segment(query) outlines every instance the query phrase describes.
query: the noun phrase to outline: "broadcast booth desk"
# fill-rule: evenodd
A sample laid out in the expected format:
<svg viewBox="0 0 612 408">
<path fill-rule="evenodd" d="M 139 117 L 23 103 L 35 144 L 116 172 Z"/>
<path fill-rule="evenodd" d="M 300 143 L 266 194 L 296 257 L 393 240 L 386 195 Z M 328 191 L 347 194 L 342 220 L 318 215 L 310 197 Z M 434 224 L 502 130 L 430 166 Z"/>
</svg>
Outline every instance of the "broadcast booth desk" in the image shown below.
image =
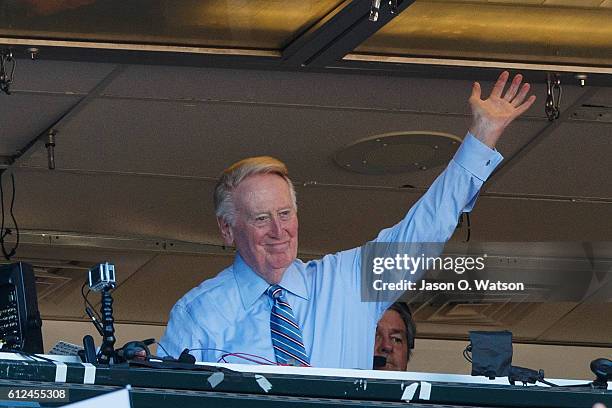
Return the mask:
<svg viewBox="0 0 612 408">
<path fill-rule="evenodd" d="M 607 390 L 577 385 L 587 383 L 580 380 L 549 380 L 561 387 L 510 385 L 505 377 L 494 380 L 463 375 L 307 368 L 222 364 L 175 365 L 170 368 L 162 368 L 160 363 L 146 363 L 134 365 L 97 366 L 81 363 L 71 357 L 43 356 L 57 361 L 38 360 L 9 353 L 0 353 L 0 406 L 11 406 L 7 394 L 8 390 L 44 390 L 59 389 L 68 391 L 66 400 L 37 400 L 40 405 L 20 405 L 25 406 L 61 406 L 119 389 L 130 384 L 133 407 L 250 407 L 278 407 L 282 406 L 301 407 L 395 407 L 518 407 L 591 408 L 594 403 L 600 402 L 612 408 L 612 388 L 609 382 Z"/>
</svg>

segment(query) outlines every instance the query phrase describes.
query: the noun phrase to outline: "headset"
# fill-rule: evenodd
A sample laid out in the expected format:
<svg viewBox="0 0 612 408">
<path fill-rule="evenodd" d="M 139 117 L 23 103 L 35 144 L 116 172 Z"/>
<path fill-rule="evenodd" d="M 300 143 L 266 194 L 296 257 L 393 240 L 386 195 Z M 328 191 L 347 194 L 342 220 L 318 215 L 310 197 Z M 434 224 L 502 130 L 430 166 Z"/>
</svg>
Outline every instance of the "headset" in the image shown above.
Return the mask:
<svg viewBox="0 0 612 408">
<path fill-rule="evenodd" d="M 142 341 L 131 341 L 127 343 L 120 348 L 116 350 L 117 356 L 119 361 L 144 360 L 148 360 L 151 356 L 150 350 L 148 346 L 156 342 L 154 338 L 150 338 Z"/>
</svg>

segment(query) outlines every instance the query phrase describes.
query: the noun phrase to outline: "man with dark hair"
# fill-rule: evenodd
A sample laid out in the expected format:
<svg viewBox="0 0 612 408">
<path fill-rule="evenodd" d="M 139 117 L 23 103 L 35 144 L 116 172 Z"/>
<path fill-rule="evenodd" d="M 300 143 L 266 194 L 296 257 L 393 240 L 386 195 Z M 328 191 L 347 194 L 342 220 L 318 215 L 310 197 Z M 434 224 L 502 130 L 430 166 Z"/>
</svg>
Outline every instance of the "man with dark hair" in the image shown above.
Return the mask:
<svg viewBox="0 0 612 408">
<path fill-rule="evenodd" d="M 377 324 L 375 340 L 374 355 L 374 370 L 404 371 L 407 369 L 407 364 L 411 357 L 415 342 L 416 328 L 409 306 L 403 302 L 395 302 L 387 309 Z"/>
</svg>

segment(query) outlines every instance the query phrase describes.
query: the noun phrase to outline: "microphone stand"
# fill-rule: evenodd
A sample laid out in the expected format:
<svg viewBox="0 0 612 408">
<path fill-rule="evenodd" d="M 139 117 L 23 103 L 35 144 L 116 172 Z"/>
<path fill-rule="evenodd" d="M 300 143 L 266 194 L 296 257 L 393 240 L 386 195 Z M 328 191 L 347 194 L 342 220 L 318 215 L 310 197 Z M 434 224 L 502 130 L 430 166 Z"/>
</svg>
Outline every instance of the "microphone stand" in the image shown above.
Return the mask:
<svg viewBox="0 0 612 408">
<path fill-rule="evenodd" d="M 100 354 L 98 359 L 100 364 L 113 364 L 117 359 L 116 353 L 114 347 L 116 340 L 115 336 L 113 312 L 112 305 L 114 301 L 110 292 L 111 286 L 106 285 L 101 292 L 102 299 L 101 302 L 101 313 L 103 333 L 103 341 L 100 350 Z"/>
</svg>

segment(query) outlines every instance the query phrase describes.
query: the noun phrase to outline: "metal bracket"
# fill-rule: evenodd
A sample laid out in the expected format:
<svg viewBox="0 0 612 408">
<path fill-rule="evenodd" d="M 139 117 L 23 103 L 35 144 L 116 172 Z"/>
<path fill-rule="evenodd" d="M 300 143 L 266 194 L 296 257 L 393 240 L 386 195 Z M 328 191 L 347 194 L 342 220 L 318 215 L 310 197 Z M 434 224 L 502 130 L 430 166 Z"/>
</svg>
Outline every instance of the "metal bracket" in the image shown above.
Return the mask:
<svg viewBox="0 0 612 408">
<path fill-rule="evenodd" d="M 10 87 L 13 81 L 16 63 L 15 59 L 13 57 L 12 51 L 4 49 L 0 51 L 0 90 L 10 96 Z"/>
<path fill-rule="evenodd" d="M 392 15 L 397 15 L 398 13 L 398 0 L 389 0 L 390 11 Z"/>
<path fill-rule="evenodd" d="M 368 16 L 369 21 L 375 22 L 377 21 L 379 17 L 380 7 L 381 0 L 372 0 L 369 17 Z"/>
<path fill-rule="evenodd" d="M 562 92 L 560 75 L 556 74 L 547 73 L 547 96 L 545 104 L 545 112 L 547 116 L 549 121 L 557 120 L 560 116 L 560 104 Z"/>
</svg>

